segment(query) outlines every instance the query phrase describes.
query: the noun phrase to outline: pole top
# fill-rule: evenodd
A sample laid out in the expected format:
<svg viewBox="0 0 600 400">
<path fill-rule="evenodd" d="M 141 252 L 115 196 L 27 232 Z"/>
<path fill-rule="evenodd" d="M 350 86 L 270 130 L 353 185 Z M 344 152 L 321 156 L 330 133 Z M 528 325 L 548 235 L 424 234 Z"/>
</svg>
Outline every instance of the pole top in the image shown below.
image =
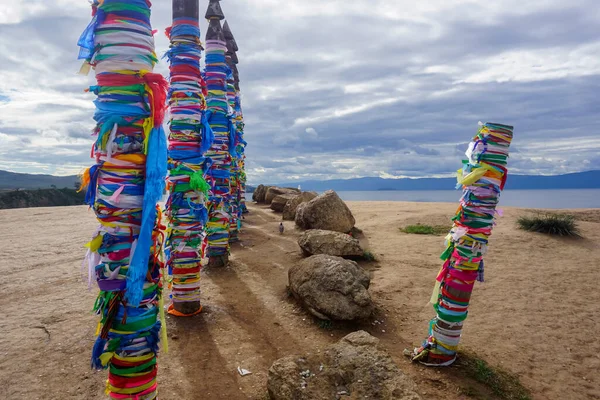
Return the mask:
<svg viewBox="0 0 600 400">
<path fill-rule="evenodd" d="M 227 40 L 234 40 L 234 37 L 229 26 L 228 21 L 225 21 L 223 27 L 223 31 Z"/>
<path fill-rule="evenodd" d="M 228 53 L 234 53 L 238 50 L 235 41 L 231 40 L 230 40 L 226 38 L 227 54 Z M 224 36 L 226 37 L 226 35 Z"/>
<path fill-rule="evenodd" d="M 199 4 L 198 0 L 173 0 L 172 5 L 172 11 L 173 19 L 180 18 L 191 18 L 197 20 L 199 19 Z"/>
<path fill-rule="evenodd" d="M 225 18 L 224 14 L 222 10 L 219 1 L 221 0 L 209 0 L 209 3 L 207 11 L 205 15 L 205 18 L 211 20 L 215 19 L 222 20 Z"/>
<path fill-rule="evenodd" d="M 209 20 L 209 24 L 206 35 L 206 40 L 213 40 L 218 41 L 225 42 L 225 38 L 222 30 L 220 21 L 218 19 L 214 18 Z"/>
</svg>

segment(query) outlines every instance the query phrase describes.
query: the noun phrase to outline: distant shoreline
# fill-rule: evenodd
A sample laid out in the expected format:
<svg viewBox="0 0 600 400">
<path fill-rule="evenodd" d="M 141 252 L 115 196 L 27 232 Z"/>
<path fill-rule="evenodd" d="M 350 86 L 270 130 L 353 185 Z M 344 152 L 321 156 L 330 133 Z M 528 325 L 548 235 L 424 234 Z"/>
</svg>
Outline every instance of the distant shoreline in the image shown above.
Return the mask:
<svg viewBox="0 0 600 400">
<path fill-rule="evenodd" d="M 516 189 L 512 190 L 504 190 L 500 198 L 499 207 L 516 207 L 532 209 L 600 209 L 600 189 L 543 189 L 521 190 Z M 421 191 L 411 190 L 395 190 L 393 191 L 341 191 L 337 192 L 344 201 L 398 202 L 433 203 L 451 203 L 458 204 L 462 194 L 461 190 L 425 190 Z"/>
<path fill-rule="evenodd" d="M 363 192 L 408 192 L 431 191 L 459 191 L 462 189 L 440 189 L 438 188 L 436 189 L 383 189 L 363 190 Z M 558 191 L 567 190 L 600 190 L 600 188 L 588 188 L 584 187 L 580 188 L 572 188 L 542 188 L 520 189 L 507 188 L 503 192 L 512 191 L 539 191 L 554 190 Z M 337 192 L 354 192 L 354 190 L 340 190 Z"/>
</svg>

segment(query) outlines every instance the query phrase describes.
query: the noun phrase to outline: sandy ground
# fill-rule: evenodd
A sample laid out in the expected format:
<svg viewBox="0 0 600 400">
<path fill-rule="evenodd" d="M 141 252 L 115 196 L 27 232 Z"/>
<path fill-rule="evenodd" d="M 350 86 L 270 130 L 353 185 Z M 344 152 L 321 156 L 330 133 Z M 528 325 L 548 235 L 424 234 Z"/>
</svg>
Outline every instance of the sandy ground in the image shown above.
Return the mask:
<svg viewBox="0 0 600 400">
<path fill-rule="evenodd" d="M 288 355 L 318 352 L 354 329 L 365 329 L 379 338 L 405 372 L 415 378 L 425 399 L 467 399 L 460 390 L 472 384 L 449 369 L 433 370 L 414 365 L 402 356 L 402 349 L 418 345 L 426 333 L 427 322 L 434 314 L 428 302 L 443 248 L 443 237 L 401 234 L 399 228 L 411 223 L 447 224 L 455 209 L 455 204 L 382 202 L 350 202 L 350 206 L 365 234 L 364 245 L 377 256 L 378 262 L 363 264 L 373 275 L 371 293 L 379 309 L 372 320 L 358 326 L 334 326 L 333 330 L 322 328 L 290 299 L 286 290 L 288 267 L 300 259 L 293 223 L 286 223 L 286 234 L 278 235 L 279 216 L 264 208 L 252 205 L 240 243 L 233 246 L 232 264 L 228 269 L 203 271 L 204 313 L 191 319 L 168 318 L 169 352 L 159 358 L 161 399 L 266 399 L 266 372 L 275 359 Z M 515 219 L 527 211 L 508 208 L 496 228 L 486 260 L 486 284 L 477 284 L 461 344 L 492 364 L 516 373 L 537 399 L 600 399 L 600 341 L 596 338 L 600 327 L 600 293 L 597 288 L 600 271 L 600 210 L 576 211 L 585 240 L 558 239 L 516 230 Z M 66 207 L 11 210 L 0 210 L 0 243 L 3 251 L 0 264 L 0 399 L 103 399 L 105 372 L 90 371 L 89 360 L 97 318 L 90 313 L 97 291 L 84 285 L 80 269 L 86 243 L 97 225 L 92 212 L 85 207 Z M 236 370 L 239 365 L 253 374 L 242 378 Z"/>
</svg>

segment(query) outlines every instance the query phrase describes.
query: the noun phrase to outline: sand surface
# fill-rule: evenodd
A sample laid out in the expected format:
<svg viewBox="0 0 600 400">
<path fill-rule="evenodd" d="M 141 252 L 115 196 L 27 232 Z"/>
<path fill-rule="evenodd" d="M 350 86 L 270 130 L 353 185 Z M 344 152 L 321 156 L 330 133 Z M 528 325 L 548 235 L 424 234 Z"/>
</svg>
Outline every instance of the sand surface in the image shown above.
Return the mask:
<svg viewBox="0 0 600 400">
<path fill-rule="evenodd" d="M 379 309 L 372 320 L 357 326 L 338 326 L 324 330 L 286 294 L 287 269 L 301 258 L 292 222 L 287 224 L 284 236 L 277 232 L 280 216 L 263 207 L 252 206 L 239 244 L 233 245 L 231 267 L 221 270 L 203 270 L 203 314 L 189 319 L 168 318 L 169 352 L 159 357 L 159 379 L 161 399 L 267 399 L 266 386 L 267 370 L 275 359 L 288 355 L 318 352 L 354 329 L 363 329 L 380 338 L 404 372 L 415 378 L 425 399 L 468 399 L 460 391 L 470 384 L 449 369 L 433 370 L 414 365 L 402 356 L 402 349 L 418 345 L 426 334 L 427 323 L 434 314 L 428 302 L 440 262 L 439 255 L 443 250 L 443 237 L 406 235 L 398 228 L 413 223 L 448 224 L 456 204 L 383 202 L 349 202 L 359 227 L 365 231 L 364 245 L 377 256 L 378 262 L 363 264 L 373 275 L 371 293 Z M 600 210 L 572 211 L 580 217 L 584 240 L 559 239 L 516 230 L 515 220 L 527 211 L 508 207 L 495 230 L 486 259 L 486 284 L 477 284 L 461 344 L 492 364 L 516 373 L 537 399 L 600 399 L 600 340 L 596 339 L 600 326 Z M 85 253 L 83 246 L 97 226 L 92 212 L 85 207 L 68 207 L 9 210 L 0 210 L 0 243 L 3 253 L 0 262 L 0 399 L 103 399 L 105 372 L 90 371 L 89 361 L 97 319 L 90 311 L 98 291 L 94 286 L 89 292 L 82 280 L 81 263 Z M 239 365 L 253 373 L 241 378 L 236 370 Z"/>
</svg>

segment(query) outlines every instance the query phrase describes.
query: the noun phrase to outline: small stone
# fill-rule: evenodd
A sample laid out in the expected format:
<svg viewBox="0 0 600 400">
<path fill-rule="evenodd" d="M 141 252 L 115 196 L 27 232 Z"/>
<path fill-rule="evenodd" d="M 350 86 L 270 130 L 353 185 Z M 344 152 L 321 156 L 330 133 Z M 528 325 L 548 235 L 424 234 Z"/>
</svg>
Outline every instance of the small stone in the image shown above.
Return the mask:
<svg viewBox="0 0 600 400">
<path fill-rule="evenodd" d="M 344 202 L 335 192 L 330 190 L 308 202 L 300 205 L 297 209 L 295 220 L 297 226 L 303 229 L 317 229 L 330 230 L 345 233 L 350 232 L 354 226 L 355 220 L 350 210 Z"/>
<path fill-rule="evenodd" d="M 294 221 L 298 207 L 302 204 L 311 201 L 319 195 L 315 192 L 303 192 L 300 194 L 295 196 L 288 200 L 284 207 L 282 216 L 283 220 Z"/>
<path fill-rule="evenodd" d="M 270 207 L 273 211 L 278 212 L 283 212 L 284 209 L 287 203 L 293 198 L 297 196 L 296 194 L 282 194 L 277 196 L 271 201 Z"/>
<path fill-rule="evenodd" d="M 312 230 L 308 230 L 301 235 L 298 239 L 298 243 L 304 255 L 309 255 L 324 254 L 347 258 L 359 258 L 363 256 L 364 252 L 358 240 L 346 234 L 328 230 L 321 230 L 316 229 Z"/>
<path fill-rule="evenodd" d="M 286 194 L 291 195 L 296 195 L 300 192 L 296 189 L 287 188 L 273 187 L 269 187 L 266 191 L 264 199 L 264 204 L 270 205 L 277 196 Z M 282 211 L 285 205 L 285 201 L 282 206 L 280 211 Z"/>
<path fill-rule="evenodd" d="M 299 300 L 310 313 L 323 320 L 343 320 L 348 321 L 368 318 L 372 313 L 374 306 L 368 290 L 370 283 L 370 276 L 356 262 L 337 257 L 325 255 L 314 255 L 289 268 L 289 288 L 295 298 Z"/>
<path fill-rule="evenodd" d="M 374 398 L 390 400 L 422 400 L 416 391 L 417 387 L 413 381 L 401 371 L 388 354 L 378 347 L 379 340 L 363 331 L 359 331 L 346 336 L 337 343 L 329 347 L 319 355 L 307 356 L 307 365 L 319 365 L 319 377 L 310 381 L 312 385 L 308 385 L 307 380 L 303 375 L 310 372 L 304 365 L 296 362 L 297 356 L 286 357 L 276 361 L 269 370 L 267 384 L 270 400 L 329 400 L 337 396 L 350 396 L 356 399 L 361 398 Z"/>
</svg>

